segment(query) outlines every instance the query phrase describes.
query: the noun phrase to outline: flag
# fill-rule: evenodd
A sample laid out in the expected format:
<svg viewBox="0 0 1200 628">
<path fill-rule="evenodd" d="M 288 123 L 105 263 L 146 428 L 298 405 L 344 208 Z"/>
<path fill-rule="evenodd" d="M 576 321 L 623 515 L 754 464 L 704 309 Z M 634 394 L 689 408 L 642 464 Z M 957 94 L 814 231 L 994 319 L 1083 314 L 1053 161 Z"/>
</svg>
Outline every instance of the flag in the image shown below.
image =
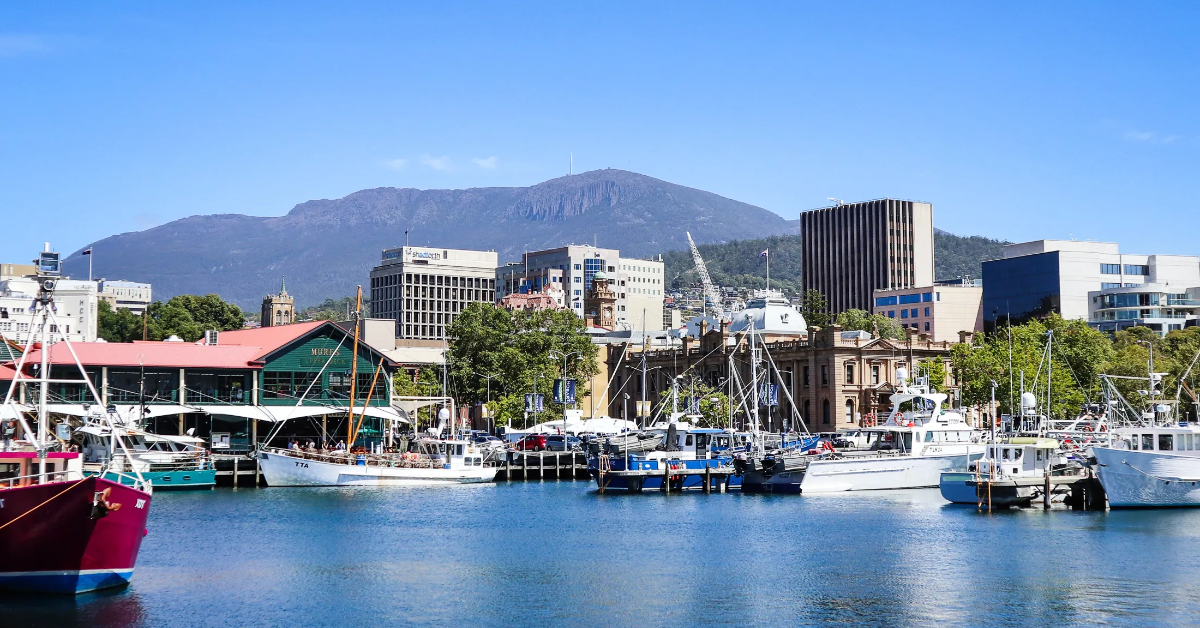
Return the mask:
<svg viewBox="0 0 1200 628">
<path fill-rule="evenodd" d="M 91 255 L 92 253 L 92 248 L 88 247 L 90 248 L 85 249 L 81 254 L 84 255 Z"/>
<path fill-rule="evenodd" d="M 762 253 L 760 253 L 759 257 L 768 257 L 769 253 L 769 249 L 765 249 Z"/>
</svg>

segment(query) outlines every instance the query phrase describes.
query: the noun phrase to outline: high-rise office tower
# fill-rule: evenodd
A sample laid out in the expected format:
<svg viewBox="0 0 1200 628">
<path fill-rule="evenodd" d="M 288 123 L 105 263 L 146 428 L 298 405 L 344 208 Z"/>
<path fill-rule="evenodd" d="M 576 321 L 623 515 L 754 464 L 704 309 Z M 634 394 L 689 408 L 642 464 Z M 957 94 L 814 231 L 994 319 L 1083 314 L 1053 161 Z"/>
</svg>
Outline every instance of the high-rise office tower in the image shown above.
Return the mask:
<svg viewBox="0 0 1200 628">
<path fill-rule="evenodd" d="M 800 217 L 802 244 L 802 281 L 805 289 L 816 289 L 825 296 L 829 312 L 836 313 L 853 308 L 872 312 L 874 291 L 929 286 L 934 283 L 934 258 L 932 204 L 888 198 L 855 203 L 846 203 L 802 213 Z"/>
</svg>

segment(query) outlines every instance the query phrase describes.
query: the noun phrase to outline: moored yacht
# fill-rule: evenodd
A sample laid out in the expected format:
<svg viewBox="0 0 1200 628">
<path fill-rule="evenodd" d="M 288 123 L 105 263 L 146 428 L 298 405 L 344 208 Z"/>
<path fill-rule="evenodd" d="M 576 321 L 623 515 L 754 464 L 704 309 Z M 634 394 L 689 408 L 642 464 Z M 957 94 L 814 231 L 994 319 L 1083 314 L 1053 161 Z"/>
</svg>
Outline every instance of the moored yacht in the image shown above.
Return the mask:
<svg viewBox="0 0 1200 628">
<path fill-rule="evenodd" d="M 262 448 L 257 455 L 268 486 L 408 486 L 481 483 L 493 482 L 499 469 L 485 460 L 485 449 L 466 440 L 452 439 L 444 440 L 426 439 L 418 442 L 414 451 L 401 453 L 329 451 L 298 449 Z"/>
<path fill-rule="evenodd" d="M 884 425 L 861 430 L 875 435 L 870 449 L 827 454 L 808 462 L 800 487 L 802 493 L 938 487 L 942 473 L 950 471 L 966 471 L 970 462 L 984 454 L 983 432 L 966 423 L 960 413 L 943 408 L 947 398 L 946 394 L 931 392 L 926 384 L 908 385 L 906 370 L 898 369 L 899 391 L 891 396 L 893 409 Z"/>
</svg>

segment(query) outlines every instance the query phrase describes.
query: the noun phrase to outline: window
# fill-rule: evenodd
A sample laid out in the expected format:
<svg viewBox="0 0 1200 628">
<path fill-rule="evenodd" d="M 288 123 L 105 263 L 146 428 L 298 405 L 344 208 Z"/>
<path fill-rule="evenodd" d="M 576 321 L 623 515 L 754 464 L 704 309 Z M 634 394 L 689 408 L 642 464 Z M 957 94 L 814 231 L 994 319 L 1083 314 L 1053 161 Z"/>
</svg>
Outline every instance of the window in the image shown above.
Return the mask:
<svg viewBox="0 0 1200 628">
<path fill-rule="evenodd" d="M 1174 449 L 1173 444 L 1173 434 L 1158 434 L 1158 449 L 1168 451 Z"/>
<path fill-rule="evenodd" d="M 802 371 L 802 380 L 803 386 L 808 387 L 810 384 L 810 371 L 809 366 L 805 365 Z"/>
<path fill-rule="evenodd" d="M 930 307 L 925 307 L 924 310 L 924 315 L 925 317 L 929 317 L 931 315 L 931 311 Z"/>
<path fill-rule="evenodd" d="M 577 276 L 573 278 L 573 282 L 576 283 L 582 283 L 582 278 L 578 276 Z"/>
<path fill-rule="evenodd" d="M 1119 288 L 1123 285 L 1119 282 L 1101 282 L 1101 290 L 1116 288 Z"/>
<path fill-rule="evenodd" d="M 1100 274 L 1121 274 L 1121 269 L 1119 264 L 1103 264 L 1103 262 L 1100 266 Z"/>
<path fill-rule="evenodd" d="M 926 321 L 924 324 L 924 331 L 929 332 L 931 327 L 930 322 Z"/>
<path fill-rule="evenodd" d="M 873 385 L 878 385 L 880 382 L 880 365 L 872 365 L 871 370 L 871 377 Z"/>
<path fill-rule="evenodd" d="M 828 365 L 821 365 L 821 384 L 823 387 L 827 387 L 829 383 L 828 372 Z"/>
<path fill-rule="evenodd" d="M 931 292 L 927 293 L 922 293 L 921 298 L 922 296 L 922 302 L 929 302 L 933 301 L 933 294 L 934 293 Z"/>
<path fill-rule="evenodd" d="M 1124 266 L 1124 274 L 1135 275 L 1149 275 L 1149 265 L 1130 265 L 1128 264 Z"/>
<path fill-rule="evenodd" d="M 914 307 L 911 311 L 911 317 L 915 318 L 918 317 L 918 309 Z"/>
<path fill-rule="evenodd" d="M 888 313 L 888 317 L 891 318 L 895 318 L 895 311 L 893 310 L 889 310 Z"/>
<path fill-rule="evenodd" d="M 581 265 L 579 264 L 574 264 L 573 266 L 574 270 L 581 270 Z"/>
<path fill-rule="evenodd" d="M 830 405 L 828 400 L 822 400 L 822 424 L 829 424 L 831 419 L 830 414 Z"/>
<path fill-rule="evenodd" d="M 847 400 L 845 407 L 845 421 L 848 425 L 854 423 L 854 404 L 853 400 Z"/>
<path fill-rule="evenodd" d="M 845 364 L 845 384 L 854 384 L 854 364 L 849 362 Z"/>
<path fill-rule="evenodd" d="M 1141 434 L 1142 446 L 1142 450 L 1153 450 L 1154 446 L 1154 439 L 1152 434 Z"/>
<path fill-rule="evenodd" d="M 909 295 L 901 295 L 899 298 L 899 304 L 908 304 L 917 303 L 921 302 L 921 294 L 911 294 Z"/>
<path fill-rule="evenodd" d="M 903 319 L 907 319 L 908 317 L 909 312 L 906 308 L 905 310 L 901 310 L 901 318 Z"/>
<path fill-rule="evenodd" d="M 889 306 L 897 304 L 897 296 L 890 296 L 888 297 L 879 297 L 875 299 L 876 306 Z"/>
</svg>

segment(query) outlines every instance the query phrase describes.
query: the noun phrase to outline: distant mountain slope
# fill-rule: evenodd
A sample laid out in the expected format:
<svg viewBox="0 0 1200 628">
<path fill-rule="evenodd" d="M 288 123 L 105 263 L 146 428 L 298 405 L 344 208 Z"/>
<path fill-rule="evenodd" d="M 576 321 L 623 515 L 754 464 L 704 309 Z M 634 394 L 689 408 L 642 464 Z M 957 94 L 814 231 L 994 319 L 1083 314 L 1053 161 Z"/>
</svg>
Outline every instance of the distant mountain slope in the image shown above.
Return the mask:
<svg viewBox="0 0 1200 628">
<path fill-rule="evenodd" d="M 791 294 L 797 294 L 801 290 L 800 271 L 800 237 L 792 235 L 735 241 L 718 244 L 702 244 L 698 246 L 710 275 L 719 286 L 761 287 L 765 285 L 766 264 L 760 253 L 769 248 L 771 263 L 771 285 Z M 959 236 L 935 229 L 935 276 L 940 280 L 954 279 L 966 275 L 980 279 L 982 262 L 1000 257 L 1002 247 L 1006 242 L 978 236 Z M 677 287 L 696 284 L 699 280 L 695 272 L 690 250 L 679 250 L 664 254 L 668 286 Z"/>
<path fill-rule="evenodd" d="M 601 246 L 618 248 L 627 256 L 647 256 L 686 247 L 686 229 L 700 242 L 722 242 L 792 232 L 792 224 L 765 209 L 631 172 L 609 169 L 558 178 L 526 188 L 477 188 L 461 190 L 367 189 L 336 200 L 314 200 L 299 204 L 283 217 L 258 217 L 230 214 L 187 217 L 149 230 L 115 235 L 93 243 L 95 275 L 153 283 L 155 298 L 165 299 L 178 294 L 214 292 L 251 310 L 285 278 L 300 307 L 351 294 L 356 284 L 367 284 L 370 268 L 379 261 L 381 249 L 405 244 L 404 230 L 411 229 L 411 244 L 498 251 L 501 263 L 518 259 L 523 251 L 597 240 Z M 87 261 L 77 252 L 66 260 L 66 270 L 76 275 L 85 274 Z"/>
</svg>

